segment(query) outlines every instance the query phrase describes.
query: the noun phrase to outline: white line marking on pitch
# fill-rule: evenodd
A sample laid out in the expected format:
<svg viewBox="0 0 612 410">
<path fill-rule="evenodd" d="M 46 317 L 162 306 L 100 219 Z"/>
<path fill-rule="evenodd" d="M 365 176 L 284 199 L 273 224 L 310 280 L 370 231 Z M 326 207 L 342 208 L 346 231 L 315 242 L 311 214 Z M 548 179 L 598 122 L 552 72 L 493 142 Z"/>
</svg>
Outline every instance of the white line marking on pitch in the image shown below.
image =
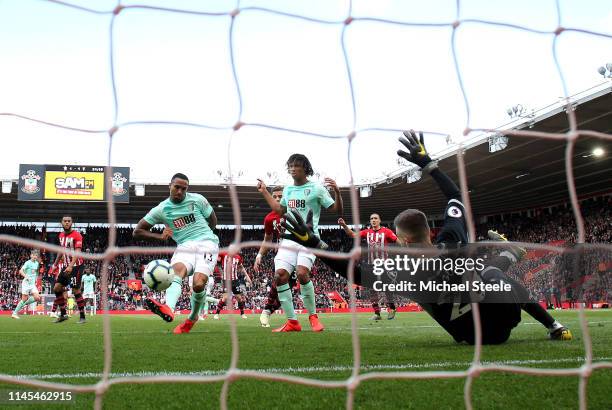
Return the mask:
<svg viewBox="0 0 612 410">
<path fill-rule="evenodd" d="M 0 334 L 54 334 L 58 333 L 63 334 L 103 334 L 103 331 L 96 331 L 92 332 L 82 331 L 61 331 L 57 332 L 50 329 L 39 331 L 0 331 Z M 365 327 L 358 327 L 358 330 L 383 330 L 398 329 L 421 328 L 436 328 L 443 329 L 438 325 L 422 325 L 388 326 L 380 324 L 382 325 L 373 325 Z M 161 329 L 154 331 L 143 331 L 121 330 L 112 330 L 112 335 L 129 334 L 167 334 L 171 329 Z M 353 329 L 350 327 L 332 327 L 334 326 L 325 328 L 328 330 L 339 331 Z M 608 323 L 612 323 L 612 321 L 589 321 L 588 324 L 592 325 Z M 190 333 L 210 333 L 211 328 L 209 327 L 204 330 L 195 330 Z M 522 325 L 541 325 L 539 322 L 521 322 Z M 579 323 L 579 321 L 564 321 L 565 324 L 575 323 Z M 238 328 L 243 331 L 247 328 Z M 215 332 L 220 329 L 215 328 Z M 258 326 L 253 328 L 260 328 Z"/>
<path fill-rule="evenodd" d="M 366 371 L 389 370 L 408 370 L 451 367 L 469 367 L 473 362 L 448 362 L 438 362 L 415 364 L 402 364 L 396 365 L 392 364 L 370 365 L 365 365 L 361 366 L 361 370 Z M 354 366 L 344 365 L 342 366 L 326 366 L 302 367 L 247 369 L 239 369 L 266 373 L 288 374 L 351 371 Z M 110 373 L 110 378 L 127 377 L 175 376 L 211 376 L 223 374 L 228 370 L 209 370 L 211 371 L 189 372 L 122 372 Z M 572 363 L 580 363 L 584 362 L 584 357 L 575 357 L 575 358 L 535 360 L 537 359 L 523 360 L 489 361 L 483 361 L 482 364 L 489 365 L 516 365 L 539 364 Z M 98 378 L 102 377 L 102 373 L 92 373 L 56 374 L 6 375 L 21 379 L 63 379 L 86 378 Z M 611 357 L 600 357 L 593 359 L 597 361 L 606 361 L 612 359 Z"/>
</svg>

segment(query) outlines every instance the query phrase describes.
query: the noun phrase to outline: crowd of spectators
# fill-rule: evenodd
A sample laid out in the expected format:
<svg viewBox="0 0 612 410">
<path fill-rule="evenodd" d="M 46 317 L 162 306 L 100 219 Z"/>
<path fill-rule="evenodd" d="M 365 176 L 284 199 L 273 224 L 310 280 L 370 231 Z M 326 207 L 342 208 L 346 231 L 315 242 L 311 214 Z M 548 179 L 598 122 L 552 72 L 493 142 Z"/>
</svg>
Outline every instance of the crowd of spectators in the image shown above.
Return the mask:
<svg viewBox="0 0 612 410">
<path fill-rule="evenodd" d="M 526 285 L 533 297 L 555 305 L 562 300 L 594 300 L 610 302 L 612 298 L 612 251 L 587 249 L 578 254 L 570 252 L 551 252 L 529 253 L 527 257 L 512 267 L 509 274 Z M 477 226 L 478 239 L 485 239 L 487 229 L 495 229 L 506 234 L 511 241 L 539 243 L 562 242 L 562 246 L 572 249 L 577 238 L 575 221 L 571 207 L 557 207 L 501 217 L 496 216 Z M 128 286 L 128 279 L 140 280 L 146 262 L 155 259 L 168 259 L 170 254 L 131 254 L 117 256 L 109 265 L 109 308 L 120 310 L 141 310 L 143 298 L 153 295 L 149 288 L 135 289 Z M 12 309 L 18 303 L 20 279 L 17 271 L 29 257 L 29 248 L 11 243 L 0 242 L 0 310 Z M 581 206 L 585 224 L 585 243 L 610 243 L 612 239 L 612 204 L 610 196 L 581 202 Z M 253 272 L 253 263 L 259 247 L 241 249 L 245 268 L 253 281 L 252 286 L 245 288 L 247 308 L 263 308 L 273 278 L 273 251 L 263 258 L 260 273 Z M 348 302 L 349 296 L 346 279 L 333 272 L 318 260 L 314 265 L 312 275 L 317 297 L 317 307 L 322 308 L 335 306 L 326 293 L 336 291 Z M 84 237 L 84 251 L 90 253 L 103 253 L 108 244 L 108 227 L 90 226 L 80 230 Z M 0 233 L 57 244 L 57 232 L 49 232 L 33 226 L 0 226 Z M 322 229 L 321 234 L 332 250 L 346 252 L 354 242 L 341 229 Z M 42 248 L 41 285 L 43 293 L 50 293 L 55 279 L 47 273 L 56 255 Z M 156 243 L 132 240 L 132 228 L 117 228 L 116 246 L 160 246 Z M 242 233 L 242 241 L 259 241 L 264 237 L 261 229 L 244 229 Z M 220 247 L 228 246 L 234 238 L 235 231 L 231 229 L 219 229 Z M 180 309 L 189 309 L 189 288 L 185 280 L 183 294 L 176 306 Z M 102 269 L 102 262 L 86 260 L 86 269 L 99 277 Z M 358 304 L 368 305 L 372 293 L 356 288 Z M 294 301 L 298 309 L 303 307 L 298 292 L 294 292 Z M 222 285 L 218 279 L 214 292 L 218 298 L 222 292 Z M 400 299 L 397 303 L 403 304 L 409 301 Z M 163 300 L 163 293 L 154 296 Z"/>
</svg>

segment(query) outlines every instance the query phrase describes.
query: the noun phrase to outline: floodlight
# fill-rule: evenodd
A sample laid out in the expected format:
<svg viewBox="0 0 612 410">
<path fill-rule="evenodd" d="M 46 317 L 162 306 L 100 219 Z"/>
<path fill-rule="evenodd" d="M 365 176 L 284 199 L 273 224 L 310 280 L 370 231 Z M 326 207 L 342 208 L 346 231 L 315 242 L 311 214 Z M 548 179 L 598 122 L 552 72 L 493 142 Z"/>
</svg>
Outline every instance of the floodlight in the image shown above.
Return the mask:
<svg viewBox="0 0 612 410">
<path fill-rule="evenodd" d="M 10 194 L 12 190 L 12 181 L 8 180 L 3 180 L 2 183 L 2 193 L 5 194 Z"/>
<path fill-rule="evenodd" d="M 489 152 L 492 153 L 499 151 L 500 151 L 506 148 L 508 144 L 508 137 L 504 135 L 498 134 L 491 136 L 488 138 L 489 146 Z"/>
<path fill-rule="evenodd" d="M 360 187 L 360 197 L 362 198 L 366 198 L 372 196 L 373 191 L 371 186 L 364 186 Z"/>
<path fill-rule="evenodd" d="M 138 184 L 134 186 L 135 190 L 135 195 L 139 197 L 141 197 L 145 196 L 145 185 L 143 184 Z"/>
</svg>

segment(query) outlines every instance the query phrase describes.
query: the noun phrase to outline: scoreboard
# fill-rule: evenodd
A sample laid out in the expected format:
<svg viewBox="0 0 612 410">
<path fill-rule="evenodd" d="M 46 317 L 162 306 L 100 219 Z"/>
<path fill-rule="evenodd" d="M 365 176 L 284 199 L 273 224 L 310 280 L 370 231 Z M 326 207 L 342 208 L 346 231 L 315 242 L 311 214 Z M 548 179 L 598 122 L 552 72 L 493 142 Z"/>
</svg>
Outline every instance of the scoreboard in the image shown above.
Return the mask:
<svg viewBox="0 0 612 410">
<path fill-rule="evenodd" d="M 102 166 L 62 165 L 48 165 L 20 164 L 18 197 L 20 201 L 44 200 L 63 201 L 83 201 L 87 202 L 106 201 L 111 194 L 115 203 L 129 203 L 129 167 L 111 167 L 109 172 Z M 107 193 L 107 181 L 110 182 L 110 191 Z"/>
</svg>

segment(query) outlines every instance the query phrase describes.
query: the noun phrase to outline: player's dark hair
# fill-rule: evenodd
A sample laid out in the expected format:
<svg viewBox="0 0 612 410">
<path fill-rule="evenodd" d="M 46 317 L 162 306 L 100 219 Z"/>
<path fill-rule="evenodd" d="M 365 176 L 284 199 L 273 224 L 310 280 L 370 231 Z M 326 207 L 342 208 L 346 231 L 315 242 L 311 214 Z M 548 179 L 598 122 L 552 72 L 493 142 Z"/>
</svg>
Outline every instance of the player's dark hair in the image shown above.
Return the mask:
<svg viewBox="0 0 612 410">
<path fill-rule="evenodd" d="M 72 219 L 74 223 L 74 219 L 72 215 L 70 214 L 63 214 L 62 216 L 62 220 L 67 217 L 71 218 L 71 221 Z"/>
<path fill-rule="evenodd" d="M 171 179 L 171 182 L 178 178 L 185 180 L 188 182 L 189 182 L 189 179 L 185 174 L 181 173 L 177 173 L 173 175 Z"/>
<path fill-rule="evenodd" d="M 272 190 L 271 192 L 277 192 L 281 191 L 282 192 L 284 188 L 282 187 L 284 186 L 275 186 Z"/>
<path fill-rule="evenodd" d="M 408 234 L 411 238 L 413 240 L 418 243 L 425 243 L 430 234 L 430 230 L 426 216 L 423 212 L 415 209 L 406 209 L 395 217 L 394 223 L 396 230 L 400 230 L 404 233 Z"/>
<path fill-rule="evenodd" d="M 286 163 L 287 169 L 291 164 L 303 167 L 307 176 L 312 176 L 314 173 L 312 166 L 310 162 L 306 156 L 302 154 L 292 154 L 289 158 Z"/>
</svg>

